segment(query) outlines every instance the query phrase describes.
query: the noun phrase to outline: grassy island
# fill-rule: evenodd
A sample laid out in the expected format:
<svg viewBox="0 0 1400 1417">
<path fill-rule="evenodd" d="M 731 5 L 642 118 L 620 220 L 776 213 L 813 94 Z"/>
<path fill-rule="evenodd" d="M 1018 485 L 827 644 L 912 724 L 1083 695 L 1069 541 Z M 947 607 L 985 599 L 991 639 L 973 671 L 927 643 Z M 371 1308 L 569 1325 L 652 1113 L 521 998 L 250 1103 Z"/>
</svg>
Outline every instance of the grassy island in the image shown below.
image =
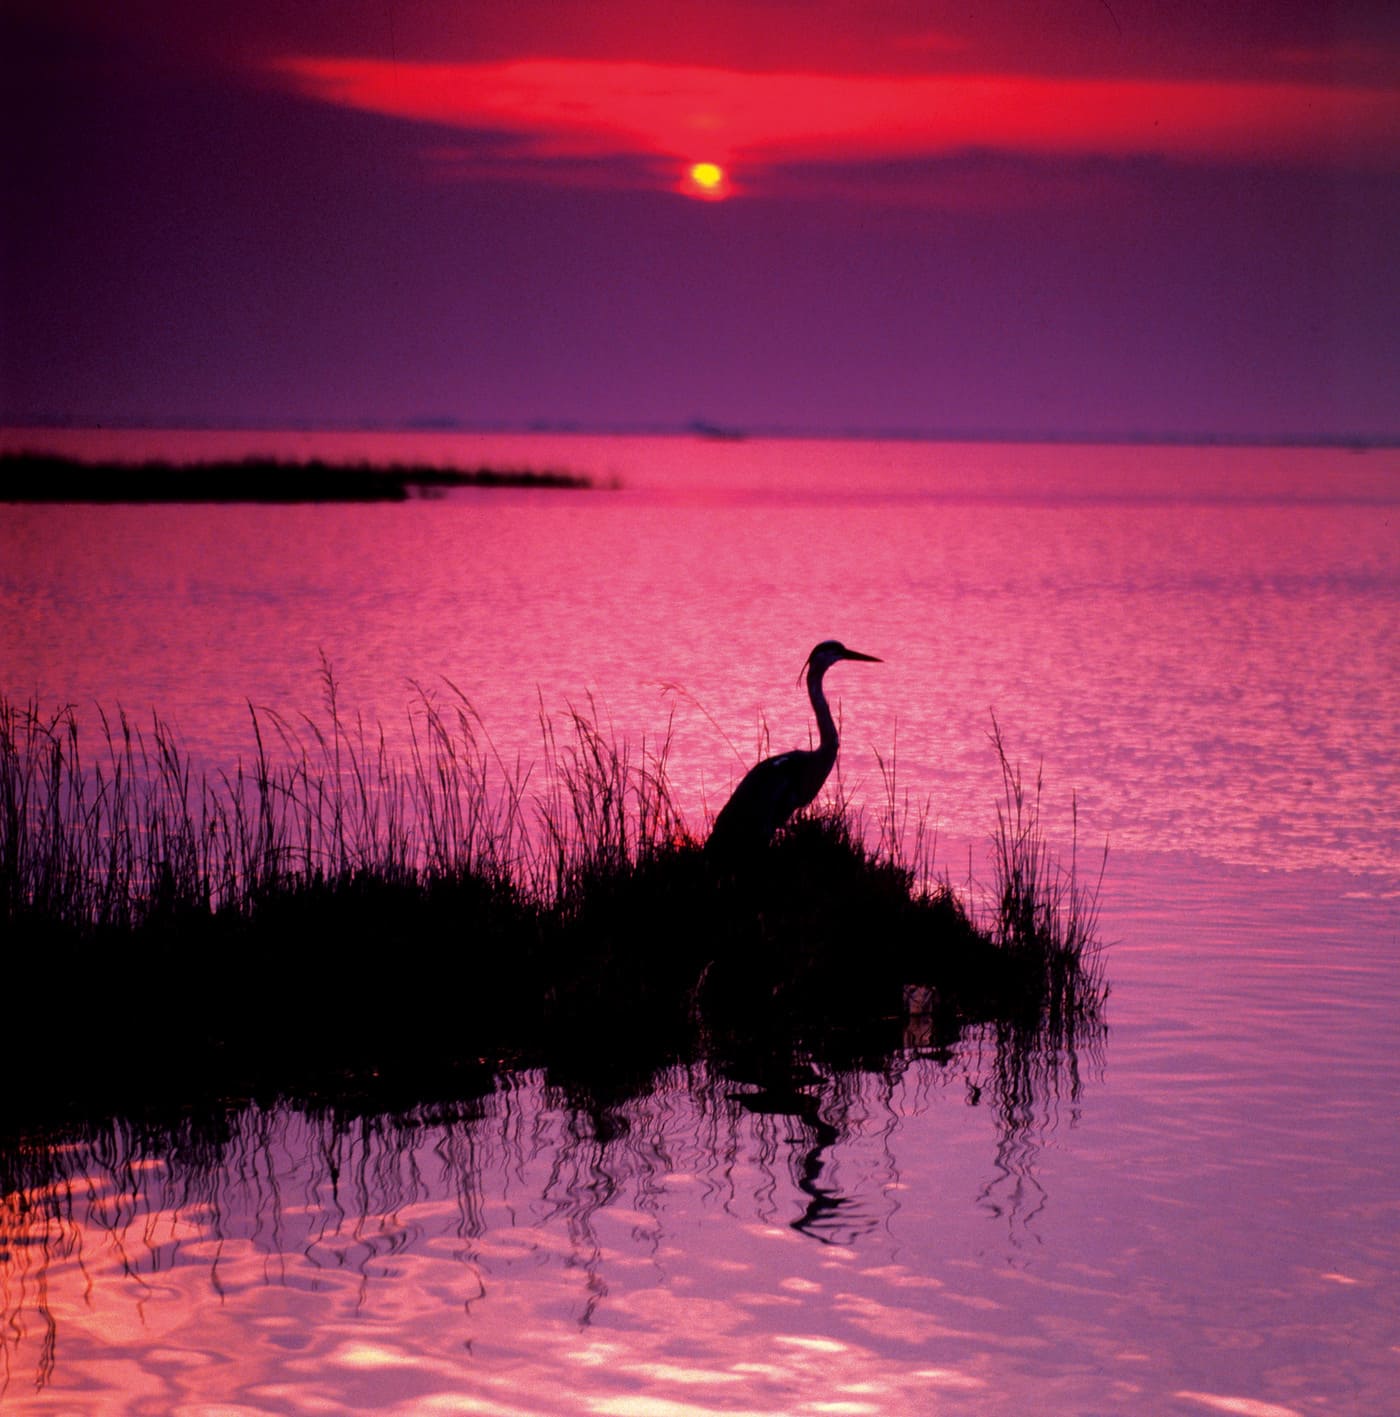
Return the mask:
<svg viewBox="0 0 1400 1417">
<path fill-rule="evenodd" d="M 286 722 L 253 715 L 253 760 L 198 778 L 167 725 L 102 715 L 93 758 L 71 707 L 52 712 L 0 699 L 0 917 L 5 932 L 6 1037 L 25 1074 L 8 1122 L 23 1131 L 86 1117 L 185 1107 L 216 1098 L 439 1095 L 465 1073 L 539 1067 L 623 1083 L 701 1057 L 712 1070 L 763 1049 L 848 1066 L 910 1046 L 945 1050 L 969 1026 L 991 1025 L 1010 1041 L 1013 1070 L 1097 1035 L 1105 992 L 1095 920 L 1096 895 L 1050 857 L 1039 826 L 1039 784 L 1027 792 L 995 734 L 1006 789 L 993 839 L 994 884 L 979 911 L 931 869 L 921 828 L 909 849 L 891 781 L 885 813 L 873 831 L 847 806 L 807 812 L 743 868 L 717 866 L 676 811 L 666 783 L 666 743 L 633 753 L 579 712 L 544 722 L 545 764 L 535 775 L 506 772 L 465 700 L 441 708 L 426 694 L 412 718 L 408 760 L 391 758 L 381 733 L 344 719 L 327 669 L 325 718 L 308 720 L 305 743 Z"/>
<path fill-rule="evenodd" d="M 561 471 L 392 465 L 379 467 L 363 463 L 333 464 L 317 460 L 299 462 L 257 457 L 176 465 L 158 461 L 135 463 L 88 462 L 51 454 L 13 453 L 0 456 L 0 503 L 264 503 L 401 502 L 413 497 L 431 497 L 466 488 L 584 489 L 593 485 L 589 478 Z"/>
</svg>

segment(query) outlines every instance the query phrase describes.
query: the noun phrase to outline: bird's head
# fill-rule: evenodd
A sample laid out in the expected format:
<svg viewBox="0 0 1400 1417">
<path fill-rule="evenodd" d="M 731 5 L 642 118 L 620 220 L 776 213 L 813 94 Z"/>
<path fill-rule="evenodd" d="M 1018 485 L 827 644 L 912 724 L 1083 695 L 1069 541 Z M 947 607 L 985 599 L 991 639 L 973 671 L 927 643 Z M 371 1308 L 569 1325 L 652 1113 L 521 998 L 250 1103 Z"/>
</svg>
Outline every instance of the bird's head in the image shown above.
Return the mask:
<svg viewBox="0 0 1400 1417">
<path fill-rule="evenodd" d="M 882 662 L 879 658 L 848 649 L 838 641 L 828 640 L 817 644 L 809 655 L 799 676 L 799 680 L 809 670 L 821 675 L 833 664 L 842 660 L 850 660 L 870 662 Z"/>
</svg>

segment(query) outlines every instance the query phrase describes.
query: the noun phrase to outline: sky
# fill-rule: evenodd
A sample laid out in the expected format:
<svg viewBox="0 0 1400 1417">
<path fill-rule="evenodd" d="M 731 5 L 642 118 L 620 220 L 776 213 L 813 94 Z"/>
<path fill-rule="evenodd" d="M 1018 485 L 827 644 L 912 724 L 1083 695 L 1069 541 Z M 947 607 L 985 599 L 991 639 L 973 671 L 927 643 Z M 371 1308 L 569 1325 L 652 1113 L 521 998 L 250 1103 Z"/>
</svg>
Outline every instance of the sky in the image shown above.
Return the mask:
<svg viewBox="0 0 1400 1417">
<path fill-rule="evenodd" d="M 190 5 L 187 0 L 3 0 L 3 283 L 0 287 L 0 421 L 155 425 L 665 428 L 704 423 L 753 431 L 1027 437 L 1395 438 L 1400 424 L 1400 6 L 1287 0 L 925 0 L 556 0 L 258 0 Z"/>
</svg>

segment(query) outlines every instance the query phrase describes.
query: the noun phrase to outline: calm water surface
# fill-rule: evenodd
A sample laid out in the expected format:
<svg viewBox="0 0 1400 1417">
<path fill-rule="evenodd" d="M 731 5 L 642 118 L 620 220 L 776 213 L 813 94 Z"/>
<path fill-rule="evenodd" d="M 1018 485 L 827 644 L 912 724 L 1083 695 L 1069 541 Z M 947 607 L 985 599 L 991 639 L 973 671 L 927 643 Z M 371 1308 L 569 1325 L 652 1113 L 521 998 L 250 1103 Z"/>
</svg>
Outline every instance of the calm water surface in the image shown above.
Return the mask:
<svg viewBox="0 0 1400 1417">
<path fill-rule="evenodd" d="M 1026 448 L 619 439 L 131 438 L 130 454 L 263 451 L 559 466 L 621 480 L 618 492 L 480 493 L 386 507 L 0 508 L 0 688 L 17 697 L 163 713 L 198 760 L 218 768 L 249 755 L 248 700 L 290 716 L 319 709 L 318 653 L 333 663 L 343 702 L 400 736 L 417 691 L 467 694 L 505 756 L 538 752 L 538 715 L 587 701 L 634 743 L 670 734 L 674 784 L 697 827 L 759 747 L 806 741 L 809 714 L 794 676 L 813 642 L 832 635 L 887 662 L 838 667 L 844 790 L 879 808 L 881 754 L 939 829 L 938 856 L 957 878 L 980 877 L 1000 779 L 986 739 L 992 711 L 1028 768 L 1042 763 L 1051 830 L 1068 846 L 1070 793 L 1077 794 L 1081 853 L 1112 843 L 1103 899 L 1111 993 L 1108 1034 L 1014 1092 L 1000 1084 L 995 1039 L 971 1036 L 948 1057 L 910 1036 L 883 1064 L 810 1075 L 785 1110 L 702 1070 L 666 1073 L 640 1094 L 591 1108 L 555 1078 L 499 1076 L 447 1111 L 351 1120 L 289 1109 L 233 1109 L 222 1127 L 151 1145 L 125 1123 L 66 1151 L 56 1191 L 6 1197 L 0 1221 L 5 1411 L 723 1414 L 1090 1413 L 1389 1413 L 1400 1385 L 1400 923 L 1400 455 L 1310 451 Z M 383 1006 L 406 1007 L 434 974 L 430 951 L 394 975 Z"/>
</svg>

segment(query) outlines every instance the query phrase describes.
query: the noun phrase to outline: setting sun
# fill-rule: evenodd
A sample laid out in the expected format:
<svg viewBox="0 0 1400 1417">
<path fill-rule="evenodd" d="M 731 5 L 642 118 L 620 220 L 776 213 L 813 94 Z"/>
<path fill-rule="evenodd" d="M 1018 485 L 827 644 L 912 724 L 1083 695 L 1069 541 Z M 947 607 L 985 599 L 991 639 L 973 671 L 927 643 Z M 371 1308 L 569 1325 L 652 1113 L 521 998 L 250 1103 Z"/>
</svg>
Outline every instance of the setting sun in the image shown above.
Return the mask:
<svg viewBox="0 0 1400 1417">
<path fill-rule="evenodd" d="M 684 189 L 689 195 L 715 199 L 721 199 L 729 195 L 729 182 L 726 170 L 718 164 L 708 161 L 701 161 L 693 164 L 687 169 Z"/>
</svg>

